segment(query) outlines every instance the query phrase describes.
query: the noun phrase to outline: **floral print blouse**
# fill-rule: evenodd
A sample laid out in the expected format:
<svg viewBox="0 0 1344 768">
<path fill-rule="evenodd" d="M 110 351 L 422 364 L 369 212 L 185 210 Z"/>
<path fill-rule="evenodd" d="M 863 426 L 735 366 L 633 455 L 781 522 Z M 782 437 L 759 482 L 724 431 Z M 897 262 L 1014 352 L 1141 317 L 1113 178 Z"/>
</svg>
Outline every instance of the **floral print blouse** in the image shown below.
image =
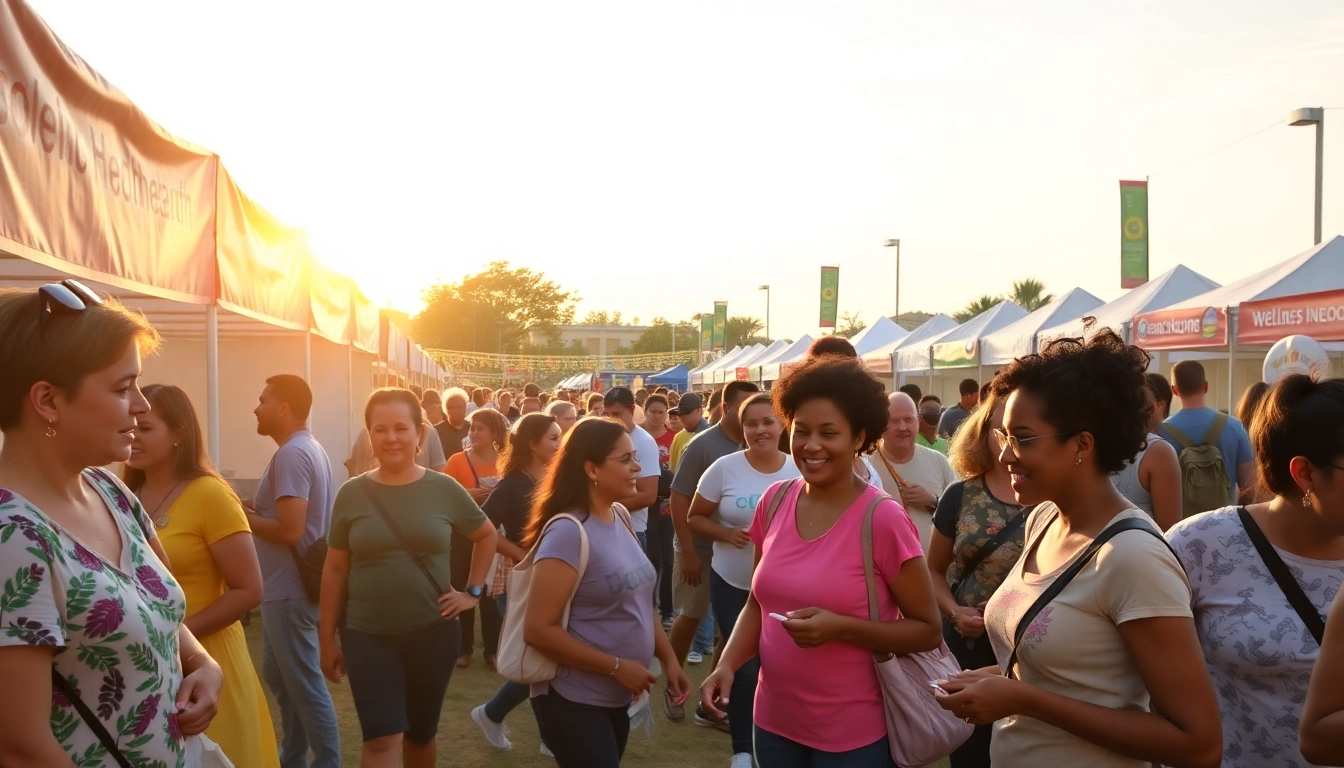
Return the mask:
<svg viewBox="0 0 1344 768">
<path fill-rule="evenodd" d="M 86 548 L 22 497 L 0 487 L 0 646 L 38 645 L 55 647 L 54 666 L 104 726 L 133 766 L 181 768 L 184 746 L 174 707 L 181 678 L 177 635 L 185 614 L 185 599 L 181 589 L 148 545 L 144 509 L 121 482 L 103 469 L 85 471 L 82 479 L 98 492 L 117 523 L 123 543 L 120 563 L 111 563 Z M 92 768 L 116 763 L 77 710 L 52 686 L 51 731 L 76 766 Z"/>
<path fill-rule="evenodd" d="M 952 541 L 954 557 L 947 574 L 949 584 L 954 585 L 965 579 L 954 598 L 961 605 L 978 608 L 984 607 L 1020 557 L 1025 539 L 1025 526 L 1019 525 L 1013 534 L 977 566 L 974 573 L 965 574 L 965 569 L 971 559 L 998 534 L 1001 529 L 1017 516 L 1025 513 L 1020 505 L 1001 501 L 990 493 L 982 477 L 974 477 L 948 487 L 940 499 L 934 518 L 934 528 Z"/>
</svg>

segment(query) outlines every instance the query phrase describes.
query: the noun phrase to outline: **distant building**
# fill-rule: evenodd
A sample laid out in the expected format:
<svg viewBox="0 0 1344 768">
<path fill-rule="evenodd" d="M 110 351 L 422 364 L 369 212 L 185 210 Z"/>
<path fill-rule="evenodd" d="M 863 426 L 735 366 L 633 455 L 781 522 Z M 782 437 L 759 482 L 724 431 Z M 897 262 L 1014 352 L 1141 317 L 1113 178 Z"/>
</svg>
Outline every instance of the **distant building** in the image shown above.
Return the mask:
<svg viewBox="0 0 1344 768">
<path fill-rule="evenodd" d="M 576 341 L 586 347 L 589 354 L 597 356 L 614 354 L 619 348 L 632 346 L 648 328 L 647 326 L 629 325 L 575 325 L 558 325 L 559 340 L 565 345 L 569 345 Z M 536 345 L 545 345 L 550 339 L 542 332 L 534 330 L 529 332 L 529 343 Z"/>
<path fill-rule="evenodd" d="M 933 317 L 933 315 L 925 312 L 906 312 L 891 318 L 897 325 L 908 331 L 912 331 Z"/>
</svg>

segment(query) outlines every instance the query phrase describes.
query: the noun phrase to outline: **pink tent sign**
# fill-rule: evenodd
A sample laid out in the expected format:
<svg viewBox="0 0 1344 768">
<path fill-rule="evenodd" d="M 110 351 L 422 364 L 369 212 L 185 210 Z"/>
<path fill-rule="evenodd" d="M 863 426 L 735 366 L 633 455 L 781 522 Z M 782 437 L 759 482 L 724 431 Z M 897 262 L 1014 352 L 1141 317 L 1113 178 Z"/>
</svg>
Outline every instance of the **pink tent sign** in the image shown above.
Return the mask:
<svg viewBox="0 0 1344 768">
<path fill-rule="evenodd" d="M 1214 307 L 1193 307 L 1187 308 L 1154 311 L 1135 316 L 1132 323 L 1134 344 L 1146 349 L 1180 349 L 1225 346 L 1228 341 L 1228 326 L 1226 310 Z"/>
<path fill-rule="evenodd" d="M 1344 289 L 1340 289 L 1243 303 L 1240 307 L 1237 339 L 1239 344 L 1273 344 L 1286 336 L 1300 334 L 1321 341 L 1344 341 Z"/>
</svg>

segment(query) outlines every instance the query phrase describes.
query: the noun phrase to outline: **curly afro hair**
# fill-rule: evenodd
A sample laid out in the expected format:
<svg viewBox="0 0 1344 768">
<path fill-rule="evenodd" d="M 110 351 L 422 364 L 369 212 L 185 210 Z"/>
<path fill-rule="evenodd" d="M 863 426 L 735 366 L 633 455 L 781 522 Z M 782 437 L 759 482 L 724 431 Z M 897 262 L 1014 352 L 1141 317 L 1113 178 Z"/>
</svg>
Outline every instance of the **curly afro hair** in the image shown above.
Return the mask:
<svg viewBox="0 0 1344 768">
<path fill-rule="evenodd" d="M 844 337 L 831 335 L 820 337 L 812 343 L 807 352 L 807 358 L 813 358 L 830 355 L 853 358 L 857 357 L 856 350 L 850 341 Z"/>
<path fill-rule="evenodd" d="M 886 428 L 888 420 L 888 400 L 882 384 L 869 374 L 857 359 L 830 355 L 825 355 L 807 361 L 789 373 L 773 388 L 772 395 L 774 407 L 787 423 L 792 423 L 795 414 L 804 403 L 816 399 L 828 399 L 839 409 L 855 433 L 863 432 L 864 442 L 860 449 L 861 453 L 870 453 Z"/>
<path fill-rule="evenodd" d="M 1017 358 L 993 379 L 993 394 L 1005 398 L 1014 391 L 1021 391 L 1037 398 L 1041 402 L 1044 419 L 1063 433 L 1089 433 L 1094 437 L 1097 468 L 1106 473 L 1119 472 L 1145 446 L 1148 424 L 1154 408 L 1145 378 L 1150 356 L 1140 348 L 1128 345 L 1110 329 L 1104 329 L 1085 339 L 1069 338 L 1054 340 L 1040 353 Z"/>
</svg>

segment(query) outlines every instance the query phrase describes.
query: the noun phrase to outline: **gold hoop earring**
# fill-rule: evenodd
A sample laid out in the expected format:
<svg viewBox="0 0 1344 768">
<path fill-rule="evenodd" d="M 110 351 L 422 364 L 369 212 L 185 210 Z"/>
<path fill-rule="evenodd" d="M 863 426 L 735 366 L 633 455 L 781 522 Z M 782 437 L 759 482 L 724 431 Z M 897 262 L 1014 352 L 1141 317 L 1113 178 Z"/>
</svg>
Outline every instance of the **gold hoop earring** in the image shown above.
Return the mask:
<svg viewBox="0 0 1344 768">
<path fill-rule="evenodd" d="M 1313 506 L 1312 501 L 1312 493 L 1309 489 L 1303 497 L 1302 502 L 1303 507 L 1310 508 Z"/>
<path fill-rule="evenodd" d="M 57 433 L 54 428 L 54 421 L 49 420 L 49 425 L 44 434 L 50 438 L 55 437 Z"/>
</svg>

